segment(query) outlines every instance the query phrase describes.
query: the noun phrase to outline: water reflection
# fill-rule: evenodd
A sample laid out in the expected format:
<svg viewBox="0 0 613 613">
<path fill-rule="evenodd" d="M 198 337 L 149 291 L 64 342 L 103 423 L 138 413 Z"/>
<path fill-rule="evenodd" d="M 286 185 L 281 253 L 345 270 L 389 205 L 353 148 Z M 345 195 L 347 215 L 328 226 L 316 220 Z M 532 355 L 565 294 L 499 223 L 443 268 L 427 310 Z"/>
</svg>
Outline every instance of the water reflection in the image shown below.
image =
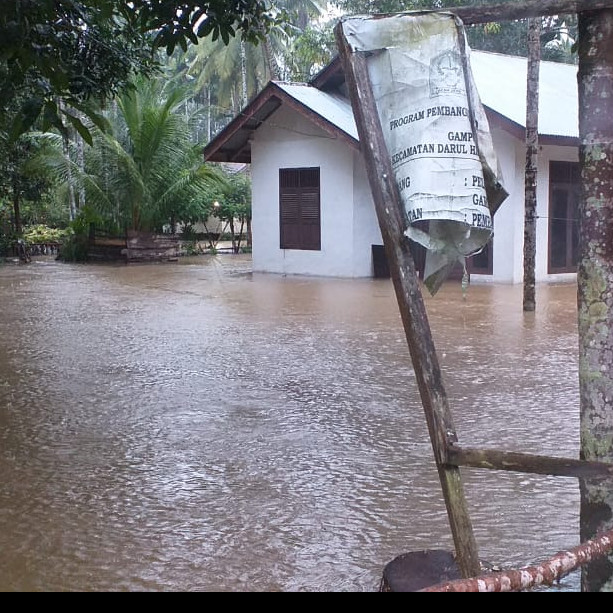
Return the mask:
<svg viewBox="0 0 613 613">
<path fill-rule="evenodd" d="M 452 548 L 447 518 L 392 284 L 385 280 L 329 280 L 251 274 L 250 257 L 225 255 L 183 260 L 175 264 L 136 266 L 73 266 L 42 259 L 28 266 L 0 266 L 0 577 L 1 591 L 377 591 L 384 565 L 402 552 L 432 548 Z M 461 444 L 577 457 L 579 421 L 576 352 L 576 287 L 571 284 L 538 288 L 536 313 L 521 312 L 521 287 L 471 286 L 464 300 L 460 287 L 452 283 L 425 300 Z M 529 565 L 578 543 L 578 487 L 575 480 L 466 470 L 463 474 L 481 557 L 502 565 Z M 579 581 L 572 575 L 559 588 L 575 592 Z"/>
</svg>

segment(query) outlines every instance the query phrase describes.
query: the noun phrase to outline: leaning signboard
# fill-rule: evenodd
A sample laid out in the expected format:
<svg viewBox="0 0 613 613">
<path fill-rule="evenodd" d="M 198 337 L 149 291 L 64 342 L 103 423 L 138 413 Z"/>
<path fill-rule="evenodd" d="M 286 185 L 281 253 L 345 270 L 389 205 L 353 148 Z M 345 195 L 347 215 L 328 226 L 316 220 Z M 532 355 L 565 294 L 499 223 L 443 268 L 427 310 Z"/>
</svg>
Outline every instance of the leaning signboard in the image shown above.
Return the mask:
<svg viewBox="0 0 613 613">
<path fill-rule="evenodd" d="M 479 253 L 492 238 L 494 213 L 507 196 L 494 149 L 487 120 L 470 68 L 470 53 L 462 23 L 454 14 L 442 12 L 414 12 L 382 17 L 362 16 L 346 18 L 342 23 L 343 32 L 353 51 L 366 51 L 369 76 L 383 134 L 406 217 L 406 236 L 427 248 L 424 282 L 433 295 L 459 261 L 464 267 L 466 258 Z"/>
</svg>

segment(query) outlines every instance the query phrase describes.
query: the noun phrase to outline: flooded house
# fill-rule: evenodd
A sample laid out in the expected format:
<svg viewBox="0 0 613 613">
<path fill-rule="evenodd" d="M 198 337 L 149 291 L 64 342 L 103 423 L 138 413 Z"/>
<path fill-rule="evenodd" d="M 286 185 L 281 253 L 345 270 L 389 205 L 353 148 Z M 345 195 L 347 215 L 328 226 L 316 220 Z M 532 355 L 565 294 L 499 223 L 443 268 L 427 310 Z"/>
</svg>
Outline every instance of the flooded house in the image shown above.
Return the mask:
<svg viewBox="0 0 613 613">
<path fill-rule="evenodd" d="M 380 277 L 388 275 L 382 240 L 341 63 L 337 57 L 308 83 L 300 84 L 271 81 L 204 149 L 205 161 L 250 164 L 252 180 L 253 271 L 258 272 L 351 278 Z M 574 280 L 578 255 L 578 209 L 580 186 L 577 65 L 541 61 L 539 91 L 539 125 L 536 279 L 537 283 Z M 508 196 L 495 215 L 493 236 L 483 251 L 467 260 L 471 282 L 521 283 L 523 279 L 523 258 L 526 146 L 525 141 L 527 73 L 527 58 L 473 50 L 470 55 L 472 73 L 486 114 Z M 414 255 L 417 268 L 423 265 L 423 248 L 414 243 Z"/>
</svg>

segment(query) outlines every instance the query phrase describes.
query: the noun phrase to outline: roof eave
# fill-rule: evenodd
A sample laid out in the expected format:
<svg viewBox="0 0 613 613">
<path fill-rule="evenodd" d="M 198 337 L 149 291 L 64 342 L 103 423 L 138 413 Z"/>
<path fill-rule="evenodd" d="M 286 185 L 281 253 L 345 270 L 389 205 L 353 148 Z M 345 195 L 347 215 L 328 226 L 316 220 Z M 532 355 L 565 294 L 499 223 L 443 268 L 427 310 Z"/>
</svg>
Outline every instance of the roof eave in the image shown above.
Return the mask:
<svg viewBox="0 0 613 613">
<path fill-rule="evenodd" d="M 228 162 L 251 163 L 251 140 L 255 131 L 282 105 L 288 106 L 322 129 L 331 136 L 344 142 L 355 149 L 359 149 L 359 141 L 342 130 L 304 104 L 294 98 L 275 83 L 271 81 L 253 101 L 212 140 L 203 149 L 204 160 L 208 162 Z M 233 148 L 227 148 L 228 143 L 238 135 L 238 145 Z"/>
<path fill-rule="evenodd" d="M 491 128 L 499 128 L 505 131 L 521 141 L 525 141 L 526 137 L 526 130 L 524 126 L 512 120 L 487 106 L 486 107 L 488 119 Z M 572 146 L 578 146 L 580 142 L 578 137 L 567 135 L 561 135 L 545 134 L 539 133 L 539 143 L 543 145 Z"/>
</svg>

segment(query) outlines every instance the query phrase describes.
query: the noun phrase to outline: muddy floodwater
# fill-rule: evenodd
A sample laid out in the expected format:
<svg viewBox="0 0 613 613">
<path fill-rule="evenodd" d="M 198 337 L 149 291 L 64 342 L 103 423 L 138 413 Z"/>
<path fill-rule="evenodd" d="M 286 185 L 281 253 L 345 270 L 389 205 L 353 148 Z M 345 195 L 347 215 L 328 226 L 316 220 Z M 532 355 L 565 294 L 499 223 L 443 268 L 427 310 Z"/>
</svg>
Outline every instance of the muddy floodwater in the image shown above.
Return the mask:
<svg viewBox="0 0 613 613">
<path fill-rule="evenodd" d="M 385 565 L 403 552 L 454 547 L 392 282 L 384 279 L 344 280 L 252 274 L 250 256 L 221 254 L 161 264 L 117 266 L 63 264 L 41 257 L 26 265 L 0 265 L 0 591 L 188 591 L 377 592 Z M 523 314 L 521 286 L 471 285 L 464 298 L 459 283 L 447 283 L 435 297 L 423 295 L 461 445 L 578 458 L 579 449 L 579 402 L 577 364 L 576 284 L 537 286 L 537 311 Z M 579 544 L 579 487 L 574 479 L 463 469 L 466 494 L 481 558 L 509 569 L 532 564 Z M 580 591 L 577 571 L 552 590 Z"/>
</svg>

